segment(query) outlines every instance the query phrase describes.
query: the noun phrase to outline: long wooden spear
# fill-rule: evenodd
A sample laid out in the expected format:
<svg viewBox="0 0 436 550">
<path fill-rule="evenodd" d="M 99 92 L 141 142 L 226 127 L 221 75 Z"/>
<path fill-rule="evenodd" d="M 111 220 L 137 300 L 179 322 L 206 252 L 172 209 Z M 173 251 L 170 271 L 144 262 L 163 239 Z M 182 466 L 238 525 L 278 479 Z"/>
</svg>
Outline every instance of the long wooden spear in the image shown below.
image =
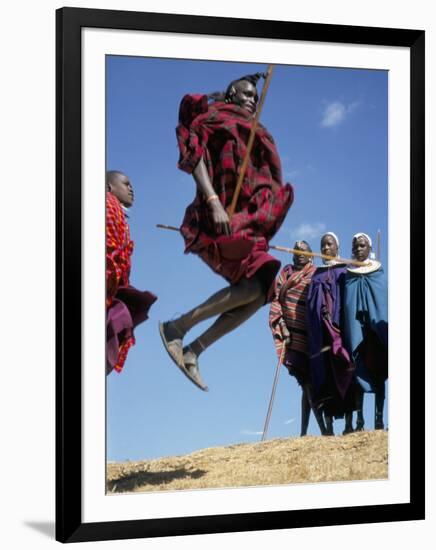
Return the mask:
<svg viewBox="0 0 436 550">
<path fill-rule="evenodd" d="M 350 264 L 358 266 L 364 266 L 368 265 L 367 262 L 363 262 L 352 259 L 348 259 L 340 257 L 334 257 L 320 253 L 317 253 L 300 250 L 295 249 L 276 245 L 270 245 L 269 248 L 298 255 L 303 255 L 311 257 L 316 257 L 328 260 L 334 260 L 339 263 Z"/>
<path fill-rule="evenodd" d="M 286 346 L 284 342 L 282 349 L 277 365 L 270 399 L 266 418 L 262 435 L 261 441 L 264 441 L 267 435 L 268 430 L 274 401 L 279 377 L 280 369 L 283 362 L 286 350 Z"/>
<path fill-rule="evenodd" d="M 378 229 L 377 234 L 377 246 L 376 259 L 380 261 L 381 255 L 381 233 L 380 229 Z"/>
<path fill-rule="evenodd" d="M 254 142 L 255 135 L 258 123 L 272 75 L 273 65 L 269 65 L 267 70 L 266 77 L 261 96 L 250 131 L 249 138 L 245 155 L 238 177 L 237 182 L 231 203 L 227 211 L 229 220 L 233 217 L 245 174 Z"/>
<path fill-rule="evenodd" d="M 376 259 L 381 262 L 381 231 L 379 228 L 377 231 L 377 242 Z M 374 392 L 374 424 L 376 420 L 377 410 L 377 402 L 376 395 Z"/>
<path fill-rule="evenodd" d="M 368 265 L 367 262 L 362 262 L 352 259 L 348 259 L 340 257 L 336 257 L 325 255 L 324 254 L 305 251 L 276 245 L 270 245 L 269 248 L 283 252 L 285 252 L 297 255 L 302 255 L 310 257 L 317 257 L 328 260 L 335 260 L 339 263 L 349 264 L 359 266 L 364 266 Z M 167 225 L 161 224 L 157 224 L 157 228 L 180 232 L 180 229 L 174 226 Z"/>
</svg>

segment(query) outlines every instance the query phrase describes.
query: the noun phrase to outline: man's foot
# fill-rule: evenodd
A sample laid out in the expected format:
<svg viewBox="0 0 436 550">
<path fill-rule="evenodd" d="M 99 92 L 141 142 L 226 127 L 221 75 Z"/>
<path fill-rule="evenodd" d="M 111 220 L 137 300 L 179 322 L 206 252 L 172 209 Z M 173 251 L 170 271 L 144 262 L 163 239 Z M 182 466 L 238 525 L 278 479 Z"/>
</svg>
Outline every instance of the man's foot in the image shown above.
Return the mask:
<svg viewBox="0 0 436 550">
<path fill-rule="evenodd" d="M 364 431 L 364 422 L 362 421 L 357 420 L 356 425 L 355 431 L 358 432 Z"/>
<path fill-rule="evenodd" d="M 185 347 L 183 351 L 183 359 L 184 363 L 185 373 L 192 382 L 203 391 L 209 391 L 207 386 L 202 379 L 199 371 L 198 362 L 198 357 L 191 351 L 189 347 Z"/>
<path fill-rule="evenodd" d="M 182 340 L 183 336 L 180 331 L 179 331 L 172 320 L 167 322 L 159 322 L 159 330 L 165 349 L 171 358 L 180 369 L 184 370 L 183 353 L 183 342 Z"/>
<path fill-rule="evenodd" d="M 346 412 L 345 415 L 345 424 L 344 429 L 342 433 L 342 435 L 346 435 L 354 432 L 353 425 L 353 417 L 352 412 Z"/>
<path fill-rule="evenodd" d="M 333 421 L 332 417 L 328 416 L 325 417 L 325 422 L 326 430 L 324 434 L 322 435 L 329 436 L 334 436 Z"/>
<path fill-rule="evenodd" d="M 384 430 L 384 424 L 382 415 L 378 415 L 377 413 L 375 421 L 375 430 Z"/>
</svg>

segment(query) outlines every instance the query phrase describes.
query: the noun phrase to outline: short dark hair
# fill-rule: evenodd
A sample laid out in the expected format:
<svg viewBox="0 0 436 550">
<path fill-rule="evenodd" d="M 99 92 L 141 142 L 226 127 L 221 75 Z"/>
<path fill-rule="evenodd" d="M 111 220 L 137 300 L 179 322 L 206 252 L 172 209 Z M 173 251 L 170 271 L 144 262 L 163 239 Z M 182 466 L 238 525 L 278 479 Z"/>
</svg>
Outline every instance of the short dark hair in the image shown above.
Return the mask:
<svg viewBox="0 0 436 550">
<path fill-rule="evenodd" d="M 208 99 L 214 101 L 225 101 L 231 99 L 231 91 L 234 86 L 239 82 L 243 81 L 247 81 L 256 86 L 257 82 L 261 77 L 266 78 L 266 74 L 258 72 L 250 75 L 246 75 L 230 82 L 225 91 L 218 92 L 214 92 L 208 95 Z"/>
<path fill-rule="evenodd" d="M 230 97 L 231 90 L 238 82 L 245 81 L 249 82 L 253 85 L 256 86 L 259 79 L 261 78 L 265 78 L 266 77 L 265 73 L 263 73 L 257 72 L 257 73 L 246 75 L 242 77 L 232 81 L 227 87 L 226 91 L 225 92 L 225 99 L 229 99 Z"/>
<path fill-rule="evenodd" d="M 121 175 L 125 175 L 125 173 L 121 171 L 117 170 L 110 170 L 106 172 L 106 185 L 107 185 L 112 182 L 115 177 Z"/>
</svg>

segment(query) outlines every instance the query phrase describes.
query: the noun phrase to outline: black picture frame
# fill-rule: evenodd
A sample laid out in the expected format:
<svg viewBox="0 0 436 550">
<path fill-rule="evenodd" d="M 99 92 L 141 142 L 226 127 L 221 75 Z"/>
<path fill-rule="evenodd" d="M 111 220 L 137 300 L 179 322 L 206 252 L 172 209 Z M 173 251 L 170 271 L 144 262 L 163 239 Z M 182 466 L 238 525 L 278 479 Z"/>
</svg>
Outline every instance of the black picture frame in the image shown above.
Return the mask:
<svg viewBox="0 0 436 550">
<path fill-rule="evenodd" d="M 56 13 L 56 122 L 57 236 L 57 302 L 56 459 L 56 540 L 63 542 L 73 542 L 199 534 L 347 524 L 388 522 L 425 519 L 424 496 L 424 450 L 424 341 L 423 256 L 425 232 L 424 203 L 425 162 L 424 153 L 425 127 L 425 32 L 420 30 L 364 27 L 149 13 L 71 8 L 61 8 Z M 322 42 L 396 46 L 410 49 L 411 74 L 410 79 L 410 153 L 411 231 L 410 300 L 411 322 L 410 337 L 411 363 L 410 382 L 411 413 L 410 424 L 410 503 L 254 513 L 86 523 L 82 522 L 82 482 L 81 393 L 82 381 L 79 366 L 82 360 L 81 323 L 82 316 L 81 257 L 82 236 L 81 221 L 82 196 L 81 179 L 81 124 L 82 116 L 81 93 L 81 28 L 94 28 L 135 30 Z"/>
</svg>

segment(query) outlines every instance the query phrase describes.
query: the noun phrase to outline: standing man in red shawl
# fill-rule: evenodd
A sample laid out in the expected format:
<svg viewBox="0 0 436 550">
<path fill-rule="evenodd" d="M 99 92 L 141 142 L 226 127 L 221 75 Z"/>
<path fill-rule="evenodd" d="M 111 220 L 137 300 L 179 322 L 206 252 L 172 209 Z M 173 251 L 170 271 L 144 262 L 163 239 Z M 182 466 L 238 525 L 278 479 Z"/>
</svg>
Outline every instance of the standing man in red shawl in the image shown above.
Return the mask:
<svg viewBox="0 0 436 550">
<path fill-rule="evenodd" d="M 106 301 L 107 322 L 106 351 L 106 375 L 114 370 L 119 373 L 123 368 L 129 349 L 135 342 L 133 328 L 148 318 L 148 310 L 158 297 L 147 291 L 141 292 L 129 284 L 131 260 L 134 244 L 130 237 L 130 232 L 127 220 L 127 210 L 132 206 L 134 199 L 133 189 L 128 177 L 120 171 L 108 171 L 106 175 Z"/>
<path fill-rule="evenodd" d="M 197 254 L 211 269 L 225 278 L 230 284 L 190 311 L 175 320 L 160 324 L 160 333 L 166 349 L 172 359 L 187 377 L 202 390 L 207 391 L 207 387 L 201 378 L 198 366 L 198 359 L 201 353 L 217 340 L 243 323 L 270 299 L 276 274 L 280 267 L 280 262 L 268 253 L 268 243 L 280 227 L 293 201 L 293 190 L 290 184 L 283 185 L 280 161 L 273 139 L 267 130 L 259 123 L 234 215 L 230 220 L 226 210 L 232 201 L 240 168 L 246 153 L 249 134 L 257 108 L 258 96 L 256 85 L 261 73 L 245 76 L 230 83 L 225 93 L 216 93 L 209 95 L 186 95 L 182 100 L 179 113 L 179 124 L 176 131 L 180 153 L 179 168 L 193 175 L 197 188 L 195 200 L 188 207 L 180 229 L 185 241 L 185 253 Z M 184 347 L 183 340 L 188 331 L 200 322 L 215 316 L 219 317 L 203 334 Z"/>
<path fill-rule="evenodd" d="M 295 377 L 302 389 L 301 412 L 301 436 L 305 436 L 307 432 L 311 407 L 314 413 L 322 434 L 325 435 L 326 431 L 322 414 L 317 408 L 313 408 L 313 390 L 311 381 L 306 312 L 307 308 L 306 304 L 308 290 L 312 277 L 316 270 L 311 256 L 294 253 L 293 260 L 293 265 L 287 265 L 282 269 L 276 282 L 274 297 L 270 307 L 269 321 L 278 358 L 283 358 L 283 364 L 287 367 L 289 374 Z M 308 253 L 312 252 L 311 247 L 305 240 L 295 242 L 294 250 Z"/>
</svg>

